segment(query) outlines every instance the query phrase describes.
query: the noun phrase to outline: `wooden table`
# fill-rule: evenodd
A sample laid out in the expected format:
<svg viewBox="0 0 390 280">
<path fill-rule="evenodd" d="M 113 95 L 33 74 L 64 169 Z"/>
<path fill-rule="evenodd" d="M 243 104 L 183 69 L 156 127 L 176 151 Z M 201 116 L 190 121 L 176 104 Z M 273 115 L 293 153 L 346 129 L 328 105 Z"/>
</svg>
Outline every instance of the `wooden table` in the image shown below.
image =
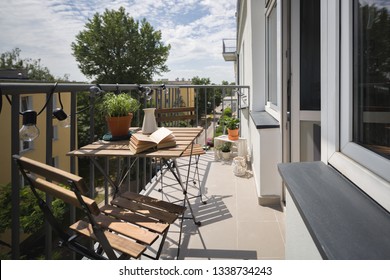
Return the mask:
<svg viewBox="0 0 390 280">
<path fill-rule="evenodd" d="M 136 154 L 132 154 L 129 149 L 129 140 L 112 142 L 106 141 L 98 141 L 80 148 L 80 149 L 69 152 L 67 155 L 72 156 L 89 158 L 115 190 L 118 193 L 120 184 L 114 182 L 110 177 L 105 170 L 99 163 L 96 158 L 101 157 L 109 158 L 110 157 L 134 157 L 138 158 L 142 157 L 153 158 L 160 158 L 177 180 L 183 191 L 184 197 L 184 207 L 187 201 L 193 219 L 195 224 L 200 225 L 200 222 L 196 221 L 187 193 L 192 155 L 193 145 L 198 136 L 202 133 L 203 129 L 202 127 L 197 127 L 193 128 L 187 127 L 169 127 L 176 139 L 176 147 L 162 149 L 158 150 L 148 151 Z M 183 156 L 190 156 L 188 165 L 187 178 L 185 185 L 181 180 L 178 168 L 177 169 L 176 159 Z M 131 128 L 132 130 L 136 130 L 138 128 Z"/>
</svg>

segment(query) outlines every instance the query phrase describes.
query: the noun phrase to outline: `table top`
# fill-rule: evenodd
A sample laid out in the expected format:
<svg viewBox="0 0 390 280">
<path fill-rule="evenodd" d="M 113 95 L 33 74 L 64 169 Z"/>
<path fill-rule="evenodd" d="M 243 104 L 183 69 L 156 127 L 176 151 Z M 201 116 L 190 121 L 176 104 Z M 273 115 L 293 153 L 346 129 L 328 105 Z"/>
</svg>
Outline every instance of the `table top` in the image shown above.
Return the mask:
<svg viewBox="0 0 390 280">
<path fill-rule="evenodd" d="M 119 141 L 105 141 L 101 140 L 82 147 L 79 149 L 70 152 L 66 154 L 70 156 L 87 157 L 92 157 L 97 156 L 101 157 L 120 156 L 147 157 L 156 157 L 171 158 L 180 157 L 195 139 L 200 135 L 203 130 L 203 127 L 166 127 L 172 131 L 174 136 L 175 136 L 177 145 L 174 147 L 144 152 L 136 154 L 131 154 L 129 147 L 129 140 Z"/>
</svg>

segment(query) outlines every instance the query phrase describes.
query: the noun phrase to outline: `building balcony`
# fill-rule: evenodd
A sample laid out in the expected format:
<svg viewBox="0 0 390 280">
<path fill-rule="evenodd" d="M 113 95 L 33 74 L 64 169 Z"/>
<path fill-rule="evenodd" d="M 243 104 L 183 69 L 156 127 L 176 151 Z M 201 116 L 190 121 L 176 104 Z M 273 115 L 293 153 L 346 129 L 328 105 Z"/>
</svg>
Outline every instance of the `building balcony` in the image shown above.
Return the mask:
<svg viewBox="0 0 390 280">
<path fill-rule="evenodd" d="M 237 48 L 236 43 L 237 43 L 236 39 L 223 39 L 222 41 L 223 49 L 222 53 L 225 61 L 236 61 L 237 59 Z"/>
<path fill-rule="evenodd" d="M 112 190 L 89 161 L 66 156 L 68 152 L 78 148 L 84 140 L 80 139 L 81 131 L 80 122 L 83 117 L 76 111 L 84 111 L 88 117 L 93 116 L 87 122 L 89 130 L 89 143 L 98 140 L 102 135 L 96 135 L 95 99 L 99 97 L 89 89 L 95 85 L 85 84 L 60 84 L 54 89 L 52 84 L 1 83 L 3 97 L 3 105 L 0 117 L 2 128 L 11 132 L 3 147 L 8 153 L 2 153 L 2 161 L 8 163 L 1 171 L 1 184 L 11 186 L 12 207 L 10 229 L 2 234 L 2 244 L 9 244 L 2 247 L 2 256 L 14 259 L 25 258 L 30 259 L 59 257 L 60 259 L 79 258 L 73 254 L 56 253 L 64 249 L 57 247 L 56 238 L 47 224 L 40 230 L 40 234 L 26 234 L 21 231 L 21 216 L 27 213 L 21 211 L 22 203 L 21 192 L 25 187 L 17 168 L 11 158 L 13 154 L 20 154 L 74 173 L 87 174 L 91 197 L 104 204 Z M 265 207 L 259 205 L 253 176 L 249 166 L 247 176 L 237 177 L 232 173 L 231 161 L 215 160 L 214 151 L 210 150 L 199 161 L 199 181 L 195 186 L 190 185 L 189 194 L 194 216 L 201 222 L 201 226 L 195 225 L 193 220 L 184 220 L 181 241 L 178 245 L 179 220 L 172 226 L 163 247 L 160 259 L 284 259 L 284 215 L 280 207 Z M 151 87 L 153 94 L 152 101 L 139 96 L 138 85 L 101 85 L 102 90 L 109 91 L 121 90 L 137 96 L 145 108 L 155 104 L 160 107 L 195 106 L 196 119 L 180 125 L 197 126 L 204 126 L 204 132 L 198 139 L 198 143 L 206 146 L 219 129 L 218 121 L 226 106 L 234 110 L 233 115 L 240 117 L 240 98 L 234 96 L 244 92 L 248 94 L 249 88 L 245 86 L 236 86 L 144 85 Z M 173 178 L 167 173 L 161 185 L 159 172 L 155 172 L 153 162 L 145 160 L 135 164 L 124 183 L 125 187 L 134 191 L 168 201 L 180 203 L 183 198 L 183 192 L 173 182 Z M 32 144 L 26 145 L 19 141 L 20 115 L 21 106 L 30 106 L 26 100 L 20 98 L 31 95 L 34 110 L 38 111 L 43 108 L 44 114 L 39 115 L 37 125 L 42 133 Z M 62 92 L 62 108 L 71 116 L 71 128 L 52 128 L 59 123 L 50 114 L 56 106 L 59 96 L 56 92 Z M 117 158 L 111 158 L 105 165 L 110 176 L 115 176 L 119 163 Z M 67 220 L 72 221 L 78 215 L 74 208 L 69 210 Z M 142 126 L 142 119 L 138 117 L 132 126 Z M 208 203 L 203 203 L 198 195 L 201 188 L 203 194 L 202 199 Z M 79 100 L 78 95 L 86 94 L 89 98 Z M 183 182 L 187 173 L 183 170 L 180 174 Z M 90 104 L 77 104 L 82 100 L 89 100 Z M 40 256 L 30 251 L 36 251 L 41 249 Z M 178 126 L 177 122 L 165 125 Z M 218 104 L 218 100 L 225 101 Z M 208 96 L 207 101 L 203 96 Z M 157 191 L 162 187 L 162 192 Z"/>
<path fill-rule="evenodd" d="M 248 170 L 245 176 L 240 177 L 233 175 L 231 161 L 215 160 L 214 151 L 208 151 L 205 155 L 201 156 L 199 164 L 200 176 L 200 185 L 203 195 L 202 200 L 199 196 L 199 190 L 197 186 L 190 186 L 189 191 L 189 196 L 195 197 L 190 200 L 197 220 L 201 222 L 201 226 L 196 226 L 191 218 L 184 220 L 183 235 L 181 239 L 179 259 L 190 260 L 201 260 L 232 259 L 243 260 L 266 259 L 270 260 L 279 259 L 284 259 L 285 230 L 284 225 L 284 214 L 280 206 L 261 206 L 258 202 L 255 184 L 252 172 Z M 183 195 L 173 176 L 166 173 L 162 192 L 157 191 L 160 187 L 159 177 L 143 192 L 157 198 L 172 201 L 182 199 Z M 169 260 L 176 259 L 178 246 L 177 241 L 179 237 L 179 221 L 171 228 L 160 258 Z M 185 170 L 182 166 L 182 179 L 186 181 Z M 178 165 L 185 166 L 185 159 L 181 159 Z M 186 215 L 190 215 L 188 209 Z M 194 177 L 192 172 L 190 178 Z"/>
</svg>

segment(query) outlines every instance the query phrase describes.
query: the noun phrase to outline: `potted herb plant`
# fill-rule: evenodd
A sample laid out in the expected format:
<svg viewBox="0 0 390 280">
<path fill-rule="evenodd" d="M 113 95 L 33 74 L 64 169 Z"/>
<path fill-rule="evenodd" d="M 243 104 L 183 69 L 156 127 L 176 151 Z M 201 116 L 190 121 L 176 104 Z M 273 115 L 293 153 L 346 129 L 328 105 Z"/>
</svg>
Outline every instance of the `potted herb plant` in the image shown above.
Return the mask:
<svg viewBox="0 0 390 280">
<path fill-rule="evenodd" d="M 239 138 L 239 124 L 240 120 L 237 118 L 233 117 L 229 117 L 225 119 L 225 124 L 227 128 L 228 132 L 228 139 L 231 140 L 238 140 Z"/>
<path fill-rule="evenodd" d="M 102 109 L 106 117 L 107 124 L 111 134 L 114 137 L 116 137 L 128 135 L 130 125 L 133 117 L 133 113 L 137 111 L 140 108 L 140 104 L 137 99 L 131 97 L 129 94 L 125 93 L 116 94 L 112 93 L 107 93 L 103 99 L 102 105 Z"/>
<path fill-rule="evenodd" d="M 224 160 L 228 160 L 230 159 L 231 147 L 232 143 L 230 142 L 224 142 L 224 143 L 218 146 L 217 149 L 218 150 L 222 153 L 222 157 Z"/>
</svg>

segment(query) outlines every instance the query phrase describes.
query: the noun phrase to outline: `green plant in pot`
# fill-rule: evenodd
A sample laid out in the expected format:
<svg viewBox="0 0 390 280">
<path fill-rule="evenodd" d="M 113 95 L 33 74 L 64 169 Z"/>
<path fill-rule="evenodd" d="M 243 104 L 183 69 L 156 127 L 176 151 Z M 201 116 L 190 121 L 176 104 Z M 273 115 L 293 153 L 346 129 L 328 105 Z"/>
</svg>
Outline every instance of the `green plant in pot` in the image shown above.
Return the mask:
<svg viewBox="0 0 390 280">
<path fill-rule="evenodd" d="M 240 120 L 237 118 L 233 117 L 229 117 L 225 119 L 225 124 L 228 130 L 228 139 L 231 140 L 238 140 L 239 138 L 239 126 Z"/>
<path fill-rule="evenodd" d="M 127 136 L 129 131 L 134 111 L 135 112 L 140 108 L 140 104 L 137 99 L 133 98 L 128 94 L 124 93 L 117 94 L 111 93 L 107 93 L 103 99 L 102 105 L 102 109 L 106 117 L 108 127 L 113 137 Z"/>
<path fill-rule="evenodd" d="M 222 144 L 221 147 L 221 151 L 224 152 L 230 152 L 231 150 L 231 144 L 230 142 L 226 142 Z"/>
<path fill-rule="evenodd" d="M 224 143 L 218 146 L 217 149 L 218 150 L 222 152 L 222 158 L 226 160 L 228 160 L 230 157 L 230 155 L 232 143 L 228 142 L 224 142 Z"/>
</svg>

